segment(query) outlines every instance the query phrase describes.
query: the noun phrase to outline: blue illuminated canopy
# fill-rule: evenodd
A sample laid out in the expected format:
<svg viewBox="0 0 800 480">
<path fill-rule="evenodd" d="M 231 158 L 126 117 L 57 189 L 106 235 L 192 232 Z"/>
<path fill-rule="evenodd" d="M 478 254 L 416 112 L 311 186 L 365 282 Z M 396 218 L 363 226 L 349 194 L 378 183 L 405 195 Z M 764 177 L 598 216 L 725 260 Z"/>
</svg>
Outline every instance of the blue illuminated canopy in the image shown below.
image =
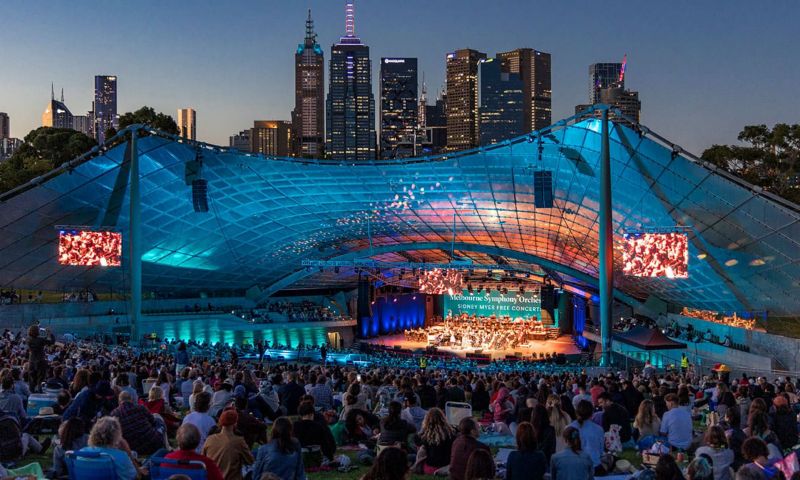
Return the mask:
<svg viewBox="0 0 800 480">
<path fill-rule="evenodd" d="M 387 261 L 448 262 L 451 244 L 456 254 L 484 265 L 504 261 L 534 272 L 555 271 L 571 282 L 593 290 L 598 274 L 598 236 L 600 120 L 575 117 L 538 132 L 488 147 L 432 157 L 361 163 L 266 157 L 179 139 L 154 131 L 139 140 L 142 213 L 144 291 L 256 291 L 266 295 L 282 289 L 355 286 L 354 271 L 306 272 L 301 261 L 368 257 L 371 233 L 373 258 Z M 701 162 L 643 127 L 630 128 L 614 122 L 610 130 L 616 287 L 620 294 L 643 300 L 650 296 L 682 306 L 722 311 L 765 310 L 778 315 L 800 314 L 800 208 Z M 127 167 L 124 143 L 86 157 L 0 197 L 0 286 L 55 290 L 80 287 L 125 289 L 129 251 L 125 248 L 122 269 L 70 267 L 57 264 L 57 224 L 120 228 L 127 243 L 128 219 Z M 671 226 L 687 227 L 690 247 L 689 279 L 623 277 L 619 270 L 624 232 Z M 208 181 L 208 213 L 194 212 L 191 183 L 187 181 L 187 167 L 200 153 L 203 160 L 199 175 Z M 538 170 L 553 171 L 554 208 L 534 208 L 533 173 Z"/>
</svg>

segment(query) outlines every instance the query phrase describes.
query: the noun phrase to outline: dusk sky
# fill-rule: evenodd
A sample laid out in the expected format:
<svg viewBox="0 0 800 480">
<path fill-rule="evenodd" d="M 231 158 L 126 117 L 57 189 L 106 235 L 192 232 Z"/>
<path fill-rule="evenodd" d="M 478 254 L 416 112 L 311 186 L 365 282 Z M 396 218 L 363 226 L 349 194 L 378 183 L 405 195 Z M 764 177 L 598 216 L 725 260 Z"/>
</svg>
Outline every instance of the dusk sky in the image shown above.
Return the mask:
<svg viewBox="0 0 800 480">
<path fill-rule="evenodd" d="M 736 0 L 604 1 L 562 0 L 549 2 L 514 0 L 356 0 L 356 32 L 371 49 L 376 105 L 379 61 L 382 56 L 418 57 L 432 99 L 444 83 L 445 53 L 460 48 L 475 48 L 490 55 L 522 46 L 552 53 L 553 121 L 572 115 L 575 105 L 588 102 L 588 65 L 595 62 L 616 62 L 628 54 L 627 87 L 640 92 L 642 123 L 696 154 L 714 143 L 732 143 L 743 125 L 757 123 L 800 122 L 800 54 L 798 31 L 800 0 Z M 175 117 L 177 108 L 191 106 L 197 110 L 198 139 L 227 146 L 229 136 L 252 125 L 254 119 L 289 119 L 294 102 L 293 53 L 303 38 L 306 10 L 311 7 L 319 40 L 325 52 L 327 85 L 330 47 L 344 31 L 344 0 L 148 0 L 126 1 L 72 0 L 68 1 L 2 0 L 0 19 L 0 110 L 11 115 L 11 136 L 22 137 L 39 124 L 54 81 L 58 95 L 63 86 L 67 105 L 76 116 L 90 110 L 94 74 L 117 74 L 120 114 L 146 104 Z"/>
</svg>

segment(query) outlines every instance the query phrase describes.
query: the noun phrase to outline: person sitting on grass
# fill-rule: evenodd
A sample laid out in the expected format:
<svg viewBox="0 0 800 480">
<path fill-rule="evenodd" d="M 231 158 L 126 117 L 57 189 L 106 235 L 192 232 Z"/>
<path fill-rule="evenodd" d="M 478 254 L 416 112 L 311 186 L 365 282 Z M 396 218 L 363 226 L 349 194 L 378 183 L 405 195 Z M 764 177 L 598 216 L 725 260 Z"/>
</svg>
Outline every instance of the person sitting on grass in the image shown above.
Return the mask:
<svg viewBox="0 0 800 480">
<path fill-rule="evenodd" d="M 114 417 L 107 416 L 99 419 L 92 428 L 88 440 L 88 446 L 78 451 L 81 453 L 98 453 L 105 454 L 111 457 L 116 475 L 117 480 L 132 480 L 136 479 L 138 474 L 137 469 L 126 450 L 129 450 L 122 437 L 122 430 L 119 421 Z"/>
<path fill-rule="evenodd" d="M 270 442 L 258 448 L 253 474 L 253 478 L 261 478 L 265 472 L 272 472 L 282 480 L 306 480 L 300 442 L 293 435 L 292 422 L 286 417 L 279 417 L 273 424 Z"/>
<path fill-rule="evenodd" d="M 336 450 L 336 444 L 330 428 L 314 420 L 315 410 L 312 401 L 302 401 L 298 408 L 298 412 L 300 419 L 296 420 L 293 425 L 293 430 L 302 447 L 308 447 L 314 445 L 319 445 L 323 454 L 329 461 L 333 461 Z"/>
<path fill-rule="evenodd" d="M 582 450 L 582 442 L 580 431 L 575 426 L 569 426 L 564 430 L 563 435 L 567 448 L 553 455 L 550 462 L 550 468 L 551 480 L 593 480 L 595 467 L 594 467 L 592 459 L 588 453 Z M 591 404 L 585 400 L 581 400 L 579 404 L 588 404 L 591 410 Z"/>
<path fill-rule="evenodd" d="M 224 480 L 224 477 L 218 465 L 210 457 L 196 453 L 201 440 L 201 434 L 197 427 L 192 424 L 188 423 L 179 427 L 176 438 L 179 449 L 169 453 L 164 458 L 175 460 L 184 461 L 201 461 L 205 466 L 208 477 L 208 480 Z"/>
<path fill-rule="evenodd" d="M 232 409 L 223 411 L 219 419 L 220 432 L 209 436 L 204 445 L 202 453 L 212 459 L 220 468 L 226 480 L 239 480 L 243 478 L 241 473 L 243 466 L 254 463 L 254 458 L 243 437 L 236 434 L 234 430 L 238 422 L 238 413 Z"/>
<path fill-rule="evenodd" d="M 538 449 L 537 443 L 533 427 L 530 422 L 521 422 L 517 428 L 516 435 L 516 442 L 517 450 L 511 452 L 508 457 L 505 480 L 542 480 L 544 476 L 547 466 L 547 461 L 543 452 Z"/>
<path fill-rule="evenodd" d="M 453 443 L 451 452 L 450 475 L 450 480 L 464 480 L 469 459 L 473 452 L 480 449 L 490 452 L 489 447 L 478 440 L 480 433 L 479 427 L 476 421 L 471 417 L 464 417 L 459 424 L 459 431 L 460 433 Z"/>
<path fill-rule="evenodd" d="M 207 392 L 200 392 L 195 399 L 195 410 L 184 417 L 182 424 L 192 424 L 197 427 L 200 434 L 200 440 L 197 451 L 200 452 L 211 430 L 216 424 L 213 418 L 207 413 L 209 409 L 211 400 L 211 394 Z"/>
<path fill-rule="evenodd" d="M 409 467 L 406 453 L 399 448 L 393 447 L 382 449 L 371 468 L 360 480 L 407 480 L 409 473 Z"/>
</svg>

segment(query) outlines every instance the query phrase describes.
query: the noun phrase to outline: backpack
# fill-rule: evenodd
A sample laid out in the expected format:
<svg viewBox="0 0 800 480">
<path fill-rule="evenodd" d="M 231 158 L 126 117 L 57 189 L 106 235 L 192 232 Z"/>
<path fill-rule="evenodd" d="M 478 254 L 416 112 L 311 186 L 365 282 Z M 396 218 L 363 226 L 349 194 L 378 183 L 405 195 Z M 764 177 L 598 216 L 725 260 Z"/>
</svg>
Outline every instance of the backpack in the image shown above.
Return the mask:
<svg viewBox="0 0 800 480">
<path fill-rule="evenodd" d="M 22 433 L 19 424 L 13 416 L 3 414 L 0 418 L 0 461 L 9 462 L 17 459 L 23 455 Z"/>
</svg>

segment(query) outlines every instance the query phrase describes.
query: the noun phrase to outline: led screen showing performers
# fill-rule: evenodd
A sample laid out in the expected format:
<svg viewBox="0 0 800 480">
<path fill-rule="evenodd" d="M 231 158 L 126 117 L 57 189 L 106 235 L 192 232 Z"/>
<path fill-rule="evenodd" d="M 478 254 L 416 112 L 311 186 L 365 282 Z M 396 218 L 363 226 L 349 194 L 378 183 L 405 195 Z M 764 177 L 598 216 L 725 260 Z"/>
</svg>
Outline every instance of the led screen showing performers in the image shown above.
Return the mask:
<svg viewBox="0 0 800 480">
<path fill-rule="evenodd" d="M 434 270 L 422 271 L 419 282 L 419 292 L 429 294 L 447 294 L 452 295 L 457 292 L 460 292 L 463 288 L 463 278 L 460 271 L 452 269 L 432 269 Z"/>
<path fill-rule="evenodd" d="M 59 239 L 58 262 L 63 265 L 86 266 L 121 266 L 122 236 L 120 232 L 77 230 L 59 230 Z"/>
<path fill-rule="evenodd" d="M 625 244 L 623 252 L 623 273 L 630 276 L 647 277 L 688 278 L 688 236 L 684 233 L 672 232 L 674 233 L 631 233 L 625 234 Z"/>
</svg>

